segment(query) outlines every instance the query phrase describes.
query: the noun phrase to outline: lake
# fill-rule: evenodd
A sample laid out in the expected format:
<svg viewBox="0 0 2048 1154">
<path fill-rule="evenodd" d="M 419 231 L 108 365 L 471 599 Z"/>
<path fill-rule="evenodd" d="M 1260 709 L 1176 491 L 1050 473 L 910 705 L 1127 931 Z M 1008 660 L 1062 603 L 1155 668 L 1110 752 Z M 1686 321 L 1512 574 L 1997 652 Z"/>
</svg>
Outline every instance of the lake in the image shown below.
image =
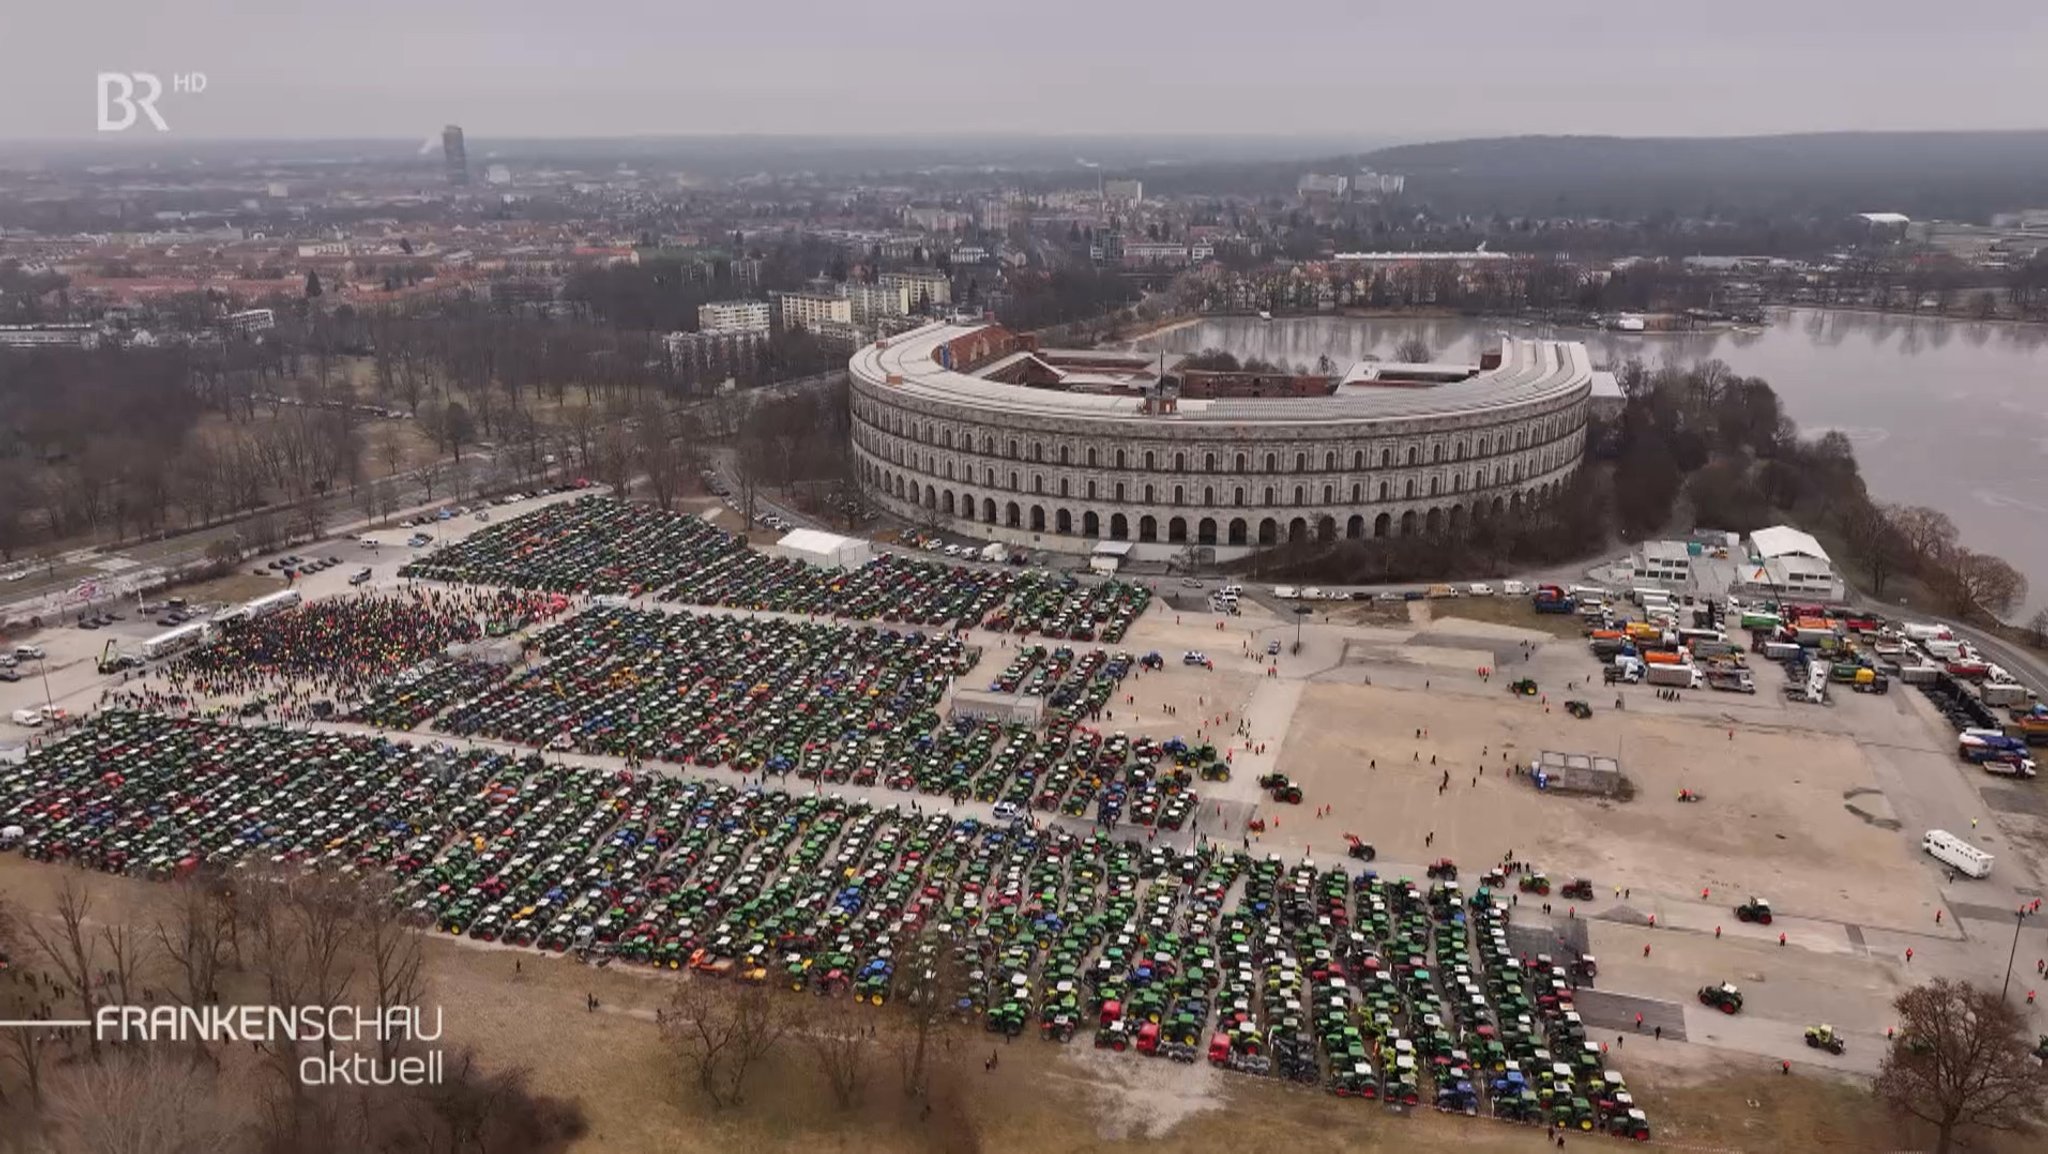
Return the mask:
<svg viewBox="0 0 2048 1154">
<path fill-rule="evenodd" d="M 1808 436 L 1836 428 L 1853 440 L 1868 487 L 1881 500 L 1932 506 L 1951 515 L 1968 546 L 2004 557 L 2028 575 L 2031 588 L 2025 616 L 2048 603 L 2048 326 L 1952 321 L 1825 310 L 1778 310 L 1762 333 L 1714 332 L 1627 335 L 1468 319 L 1208 318 L 1138 342 L 1138 347 L 1188 353 L 1210 348 L 1304 367 L 1326 354 L 1341 369 L 1369 354 L 1391 360 L 1396 345 L 1411 337 L 1424 341 L 1437 359 L 1474 361 L 1504 333 L 1584 341 L 1603 367 L 1636 359 L 1653 366 L 1721 359 L 1740 375 L 1764 378 L 1774 387 L 1787 413 Z"/>
</svg>

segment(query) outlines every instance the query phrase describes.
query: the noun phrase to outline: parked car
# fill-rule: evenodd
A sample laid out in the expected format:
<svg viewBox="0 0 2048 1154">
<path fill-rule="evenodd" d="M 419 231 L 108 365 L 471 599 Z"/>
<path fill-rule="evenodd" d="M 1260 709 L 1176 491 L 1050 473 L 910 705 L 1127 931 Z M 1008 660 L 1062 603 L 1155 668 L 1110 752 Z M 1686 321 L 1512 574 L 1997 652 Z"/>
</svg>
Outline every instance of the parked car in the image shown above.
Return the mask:
<svg viewBox="0 0 2048 1154">
<path fill-rule="evenodd" d="M 350 577 L 349 584 L 354 585 L 360 585 L 372 580 L 372 570 L 368 567 L 364 567 Z"/>
</svg>

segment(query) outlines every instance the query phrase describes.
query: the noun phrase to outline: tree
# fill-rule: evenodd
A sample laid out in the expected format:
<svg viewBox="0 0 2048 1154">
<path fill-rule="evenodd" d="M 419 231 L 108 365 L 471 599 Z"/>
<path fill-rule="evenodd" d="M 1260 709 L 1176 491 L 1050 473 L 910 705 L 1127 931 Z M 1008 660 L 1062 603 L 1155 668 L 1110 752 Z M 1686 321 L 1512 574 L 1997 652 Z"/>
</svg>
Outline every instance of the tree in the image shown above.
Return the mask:
<svg viewBox="0 0 2048 1154">
<path fill-rule="evenodd" d="M 1916 565 L 1930 567 L 1939 564 L 1955 546 L 1959 535 L 1956 526 L 1946 514 L 1925 506 L 1892 505 L 1885 508 L 1886 516 L 1907 547 Z"/>
<path fill-rule="evenodd" d="M 315 299 L 323 295 L 323 287 L 317 269 L 308 272 L 303 295 L 308 299 Z"/>
<path fill-rule="evenodd" d="M 743 1102 L 747 1075 L 757 1063 L 776 1049 L 793 1022 L 784 1000 L 760 984 L 733 988 L 695 977 L 680 983 L 663 1016 L 662 1036 L 692 1072 L 695 1083 L 715 1107 L 722 1108 Z"/>
<path fill-rule="evenodd" d="M 73 1068 L 52 1080 L 46 1112 L 50 1138 L 48 1150 L 65 1154 L 232 1154 L 259 1148 L 240 1113 L 246 1108 L 231 1089 L 222 1086 L 212 1070 L 174 1063 L 167 1051 L 142 1046 L 99 1063 Z"/>
<path fill-rule="evenodd" d="M 804 1049 L 809 1053 L 841 1109 L 850 1110 L 860 1104 L 872 1079 L 876 1047 L 872 1032 L 872 1017 L 855 1004 L 844 999 L 828 999 L 817 1003 L 800 1024 L 800 1035 Z"/>
<path fill-rule="evenodd" d="M 2029 1051 L 2023 1016 L 2001 997 L 1968 983 L 1941 978 L 1904 992 L 1893 1002 L 1901 1024 L 1873 1087 L 1879 1100 L 1895 1111 L 1928 1123 L 1936 1129 L 1936 1154 L 1945 1154 L 1953 1148 L 1959 1131 L 1971 1129 L 2012 1130 L 2041 1119 L 2048 1110 L 2048 1075 Z"/>
<path fill-rule="evenodd" d="M 2026 577 L 2002 558 L 1956 546 L 1929 577 L 1943 591 L 1954 612 L 1964 615 L 1982 612 L 1999 618 L 2024 600 L 2028 585 Z"/>
<path fill-rule="evenodd" d="M 1431 360 L 1432 352 L 1428 344 L 1418 337 L 1410 337 L 1401 341 L 1395 348 L 1395 360 L 1405 363 L 1427 363 Z"/>
<path fill-rule="evenodd" d="M 1905 543 L 1880 506 L 1867 500 L 1852 503 L 1842 516 L 1842 526 L 1850 548 L 1862 563 L 1868 576 L 1872 595 L 1882 599 L 1890 578 L 1910 559 Z"/>
<path fill-rule="evenodd" d="M 102 972 L 96 942 L 87 928 L 92 921 L 92 893 L 81 873 L 67 871 L 60 885 L 56 901 L 58 929 L 49 935 L 32 923 L 24 924 L 24 933 L 56 971 L 78 1000 L 81 1018 L 90 1020 L 95 1017 L 98 1003 L 95 987 Z M 88 1043 L 93 1059 L 98 1061 L 100 1050 L 97 1031 L 87 1031 Z"/>
</svg>

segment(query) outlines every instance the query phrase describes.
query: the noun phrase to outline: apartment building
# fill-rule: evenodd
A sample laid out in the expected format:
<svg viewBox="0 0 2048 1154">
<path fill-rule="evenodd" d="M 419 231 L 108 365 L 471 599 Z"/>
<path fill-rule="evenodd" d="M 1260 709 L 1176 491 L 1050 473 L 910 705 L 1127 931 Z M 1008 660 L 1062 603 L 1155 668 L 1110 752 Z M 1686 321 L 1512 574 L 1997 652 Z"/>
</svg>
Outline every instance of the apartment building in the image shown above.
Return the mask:
<svg viewBox="0 0 2048 1154">
<path fill-rule="evenodd" d="M 827 324 L 852 325 L 852 301 L 843 296 L 809 292 L 785 292 L 777 295 L 777 310 L 780 323 L 784 329 L 799 327 L 816 332 Z"/>
<path fill-rule="evenodd" d="M 765 331 L 770 328 L 772 315 L 769 303 L 762 301 L 728 301 L 707 303 L 699 306 L 698 315 L 700 330 L 707 332 L 744 332 Z"/>
</svg>

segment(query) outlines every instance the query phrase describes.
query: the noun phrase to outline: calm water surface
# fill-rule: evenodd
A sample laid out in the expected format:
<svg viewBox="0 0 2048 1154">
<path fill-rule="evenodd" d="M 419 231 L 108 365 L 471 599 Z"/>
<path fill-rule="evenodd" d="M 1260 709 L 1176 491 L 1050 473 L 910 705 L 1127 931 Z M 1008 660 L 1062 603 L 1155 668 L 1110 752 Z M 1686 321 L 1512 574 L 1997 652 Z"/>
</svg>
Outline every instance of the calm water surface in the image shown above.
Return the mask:
<svg viewBox="0 0 2048 1154">
<path fill-rule="evenodd" d="M 1765 331 L 1630 335 L 1465 320 L 1368 320 L 1337 318 L 1211 318 L 1138 343 L 1142 347 L 1187 353 L 1210 347 L 1305 367 L 1325 354 L 1341 368 L 1369 354 L 1390 359 L 1399 342 L 1416 336 L 1440 359 L 1474 360 L 1504 332 L 1584 341 L 1604 367 L 1636 359 L 1653 366 L 1721 359 L 1737 373 L 1770 381 L 1792 419 L 1809 435 L 1838 428 L 1854 441 L 1863 473 L 1873 493 L 1883 500 L 1929 505 L 1949 513 L 1969 546 L 2003 556 L 2028 574 L 2031 586 L 2027 613 L 2048 604 L 2048 327 L 1937 320 L 1811 310 L 1777 311 Z"/>
</svg>

